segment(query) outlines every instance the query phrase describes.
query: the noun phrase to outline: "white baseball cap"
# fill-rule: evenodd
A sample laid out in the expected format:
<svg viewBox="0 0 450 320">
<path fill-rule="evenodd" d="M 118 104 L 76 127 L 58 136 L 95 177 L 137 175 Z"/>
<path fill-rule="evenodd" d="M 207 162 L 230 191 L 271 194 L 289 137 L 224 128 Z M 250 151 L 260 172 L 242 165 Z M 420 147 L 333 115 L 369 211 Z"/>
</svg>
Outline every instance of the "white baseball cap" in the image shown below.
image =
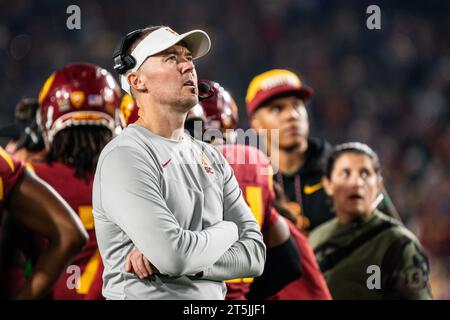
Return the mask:
<svg viewBox="0 0 450 320">
<path fill-rule="evenodd" d="M 129 72 L 133 72 L 139 69 L 139 68 L 149 56 L 154 55 L 163 51 L 182 41 L 186 43 L 187 48 L 191 51 L 193 59 L 197 59 L 207 54 L 211 46 L 211 42 L 207 33 L 201 30 L 194 30 L 181 34 L 177 33 L 168 27 L 161 27 L 151 33 L 141 41 L 131 53 L 131 55 L 136 59 L 136 65 L 121 76 L 121 86 L 123 90 L 130 94 L 131 94 L 130 86 L 126 76 Z"/>
</svg>

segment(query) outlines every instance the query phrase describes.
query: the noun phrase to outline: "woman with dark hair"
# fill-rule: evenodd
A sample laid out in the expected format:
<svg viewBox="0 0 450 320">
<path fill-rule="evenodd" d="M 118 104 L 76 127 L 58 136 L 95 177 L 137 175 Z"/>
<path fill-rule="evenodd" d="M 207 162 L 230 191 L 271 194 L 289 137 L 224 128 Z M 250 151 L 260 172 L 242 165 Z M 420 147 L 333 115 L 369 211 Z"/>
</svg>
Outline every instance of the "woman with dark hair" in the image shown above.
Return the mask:
<svg viewBox="0 0 450 320">
<path fill-rule="evenodd" d="M 325 159 L 324 174 L 322 181 L 325 191 L 331 198 L 336 217 L 320 226 L 312 232 L 309 239 L 321 269 L 325 277 L 332 295 L 336 299 L 432 299 L 428 281 L 429 269 L 428 260 L 417 238 L 398 221 L 376 209 L 377 199 L 382 189 L 382 179 L 380 163 L 377 155 L 371 148 L 362 143 L 352 142 L 336 146 Z"/>
</svg>

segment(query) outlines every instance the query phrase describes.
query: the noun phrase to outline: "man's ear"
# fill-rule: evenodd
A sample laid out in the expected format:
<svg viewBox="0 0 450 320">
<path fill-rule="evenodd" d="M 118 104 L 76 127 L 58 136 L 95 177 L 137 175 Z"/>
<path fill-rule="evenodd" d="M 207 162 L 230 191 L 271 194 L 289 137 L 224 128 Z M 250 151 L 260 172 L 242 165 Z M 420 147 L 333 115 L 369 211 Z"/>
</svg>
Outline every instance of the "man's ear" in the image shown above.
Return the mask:
<svg viewBox="0 0 450 320">
<path fill-rule="evenodd" d="M 331 197 L 334 195 L 334 189 L 329 179 L 325 176 L 323 176 L 321 182 L 323 187 L 327 195 Z"/>
<path fill-rule="evenodd" d="M 127 76 L 127 80 L 130 87 L 136 91 L 140 91 L 141 92 L 146 90 L 145 84 L 140 74 L 136 72 L 130 72 Z"/>
</svg>

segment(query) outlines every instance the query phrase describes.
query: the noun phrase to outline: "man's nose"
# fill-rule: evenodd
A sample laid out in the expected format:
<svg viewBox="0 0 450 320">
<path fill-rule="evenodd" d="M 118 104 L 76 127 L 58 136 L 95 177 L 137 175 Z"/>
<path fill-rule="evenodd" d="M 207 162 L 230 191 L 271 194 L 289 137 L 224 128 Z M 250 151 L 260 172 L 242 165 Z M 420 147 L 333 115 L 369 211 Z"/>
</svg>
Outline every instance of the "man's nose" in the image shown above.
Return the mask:
<svg viewBox="0 0 450 320">
<path fill-rule="evenodd" d="M 292 105 L 290 105 L 285 108 L 285 115 L 288 120 L 292 119 L 293 120 L 298 120 L 300 115 L 299 114 L 298 110 Z"/>
<path fill-rule="evenodd" d="M 195 69 L 195 66 L 192 60 L 187 60 L 187 59 L 179 63 L 181 73 L 184 74 L 184 73 L 189 72 Z"/>
</svg>

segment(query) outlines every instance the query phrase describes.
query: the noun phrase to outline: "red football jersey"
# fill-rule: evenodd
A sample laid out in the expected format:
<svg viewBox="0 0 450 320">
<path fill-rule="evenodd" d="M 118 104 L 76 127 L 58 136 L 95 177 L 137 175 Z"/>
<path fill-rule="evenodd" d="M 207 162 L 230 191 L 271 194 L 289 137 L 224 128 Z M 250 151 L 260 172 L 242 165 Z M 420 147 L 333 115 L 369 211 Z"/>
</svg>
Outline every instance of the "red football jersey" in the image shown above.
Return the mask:
<svg viewBox="0 0 450 320">
<path fill-rule="evenodd" d="M 293 281 L 273 296 L 268 299 L 271 300 L 331 300 L 332 298 L 325 280 L 321 272 L 313 251 L 306 236 L 289 220 L 285 218 L 285 219 L 289 226 L 290 232 L 297 245 L 300 253 L 300 257 L 303 274 L 299 279 Z"/>
<path fill-rule="evenodd" d="M 276 223 L 281 216 L 272 206 L 275 196 L 273 189 L 273 175 L 269 160 L 262 152 L 253 147 L 242 145 L 226 145 L 219 148 L 233 169 L 236 178 L 243 193 L 245 199 L 255 216 L 263 231 Z M 331 298 L 328 288 L 315 258 L 313 251 L 306 238 L 299 229 L 292 224 L 288 219 L 285 219 L 289 226 L 291 235 L 295 241 L 299 250 L 303 275 L 298 279 L 293 281 L 276 294 L 268 299 L 276 300 L 281 299 L 285 300 L 300 299 L 318 299 L 327 300 Z M 245 295 L 249 290 L 253 278 L 226 281 L 228 290 L 226 299 L 245 299 Z"/>
<path fill-rule="evenodd" d="M 261 228 L 276 223 L 279 215 L 271 206 L 275 196 L 272 184 L 272 171 L 269 160 L 263 153 L 254 147 L 243 145 L 230 144 L 218 147 L 232 168 L 235 176 L 242 191 L 244 198 L 251 209 L 255 217 Z M 245 299 L 245 295 L 249 290 L 254 278 L 243 278 L 226 281 L 227 287 L 227 292 L 226 299 L 240 300 Z"/>
<path fill-rule="evenodd" d="M 3 212 L 9 197 L 10 193 L 18 181 L 22 174 L 25 168 L 22 163 L 14 159 L 0 146 L 0 171 L 1 175 L 0 186 L 0 221 L 3 216 Z"/>
<path fill-rule="evenodd" d="M 103 299 L 101 292 L 103 267 L 97 244 L 92 211 L 92 198 L 93 174 L 89 175 L 87 181 L 76 177 L 74 169 L 63 164 L 54 162 L 50 165 L 46 163 L 33 163 L 31 167 L 37 175 L 52 186 L 69 204 L 72 208 L 79 216 L 89 235 L 89 242 L 81 253 L 72 261 L 71 265 L 76 267 L 67 268 L 58 281 L 52 292 L 52 299 Z"/>
<path fill-rule="evenodd" d="M 4 242 L 4 226 L 2 226 L 3 216 L 4 211 L 13 189 L 16 185 L 21 177 L 26 167 L 20 162 L 12 158 L 4 149 L 0 147 L 0 172 L 1 176 L 0 183 L 0 237 Z M 9 264 L 12 262 L 2 261 L 2 270 L 0 270 L 0 296 L 5 298 L 10 296 L 15 290 L 23 284 L 24 278 L 22 275 L 23 268 L 18 268 Z M 2 245 L 2 252 L 4 249 Z"/>
</svg>

